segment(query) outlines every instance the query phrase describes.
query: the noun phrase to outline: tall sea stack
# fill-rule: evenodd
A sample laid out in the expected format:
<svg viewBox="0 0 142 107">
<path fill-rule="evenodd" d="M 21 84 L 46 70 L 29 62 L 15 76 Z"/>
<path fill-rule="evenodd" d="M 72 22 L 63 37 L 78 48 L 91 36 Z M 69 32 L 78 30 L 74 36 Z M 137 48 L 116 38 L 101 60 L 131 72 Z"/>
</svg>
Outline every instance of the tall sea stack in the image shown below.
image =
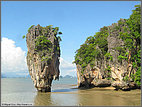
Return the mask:
<svg viewBox="0 0 142 107">
<path fill-rule="evenodd" d="M 52 25 L 46 26 L 47 27 L 42 27 L 39 25 L 36 26 L 32 25 L 29 29 L 27 34 L 26 37 L 26 41 L 28 50 L 27 55 L 27 63 L 30 76 L 34 83 L 34 85 L 37 89 L 38 91 L 45 92 L 50 92 L 51 90 L 52 79 L 59 79 L 59 72 L 60 74 L 59 68 L 59 64 L 60 64 L 59 60 L 60 54 L 60 50 L 59 41 L 61 40 L 59 36 L 58 37 L 55 35 L 60 34 L 62 33 L 57 31 L 60 29 L 57 27 L 53 28 Z"/>
</svg>

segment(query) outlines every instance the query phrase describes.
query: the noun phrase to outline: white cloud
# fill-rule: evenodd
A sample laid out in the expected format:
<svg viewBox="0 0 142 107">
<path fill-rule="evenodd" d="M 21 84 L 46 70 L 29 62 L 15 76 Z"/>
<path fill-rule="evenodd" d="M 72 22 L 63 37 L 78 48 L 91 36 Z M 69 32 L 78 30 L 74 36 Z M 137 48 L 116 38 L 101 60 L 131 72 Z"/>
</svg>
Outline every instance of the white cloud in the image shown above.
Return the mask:
<svg viewBox="0 0 142 107">
<path fill-rule="evenodd" d="M 27 75 L 28 73 L 28 71 L 26 61 L 26 54 L 24 53 L 27 53 L 20 48 L 21 47 L 16 47 L 15 43 L 16 42 L 12 40 L 7 38 L 2 38 L 1 45 L 1 56 L 2 72 L 3 74 L 8 73 L 7 75 Z M 70 63 L 62 58 L 60 58 L 60 75 L 65 76 L 65 75 L 69 75 L 76 76 L 76 65 L 71 63 Z"/>
<path fill-rule="evenodd" d="M 27 53 L 20 48 L 21 47 L 16 47 L 15 42 L 13 40 L 6 38 L 2 38 L 1 45 L 1 59 L 2 69 L 2 73 L 14 72 L 12 73 L 21 72 L 19 71 L 23 72 L 27 72 L 26 58 L 25 53 Z"/>
<path fill-rule="evenodd" d="M 76 76 L 76 65 L 68 62 L 62 58 L 60 58 L 60 73 L 62 76 L 69 75 Z"/>
</svg>

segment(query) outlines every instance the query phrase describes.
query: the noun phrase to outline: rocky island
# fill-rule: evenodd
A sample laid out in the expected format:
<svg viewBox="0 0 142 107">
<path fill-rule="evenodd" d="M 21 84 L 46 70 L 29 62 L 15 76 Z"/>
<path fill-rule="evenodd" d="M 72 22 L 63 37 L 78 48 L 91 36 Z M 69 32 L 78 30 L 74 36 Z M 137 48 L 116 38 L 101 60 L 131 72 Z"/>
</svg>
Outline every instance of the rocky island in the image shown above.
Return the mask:
<svg viewBox="0 0 142 107">
<path fill-rule="evenodd" d="M 133 12 L 129 19 L 120 19 L 117 23 L 113 23 L 113 24 L 109 26 L 105 26 L 99 30 L 101 31 L 99 32 L 98 32 L 93 36 L 88 37 L 85 42 L 85 43 L 80 46 L 80 48 L 76 52 L 74 64 L 75 63 L 77 67 L 78 87 L 80 88 L 83 87 L 87 88 L 94 87 L 106 87 L 110 86 L 115 87 L 116 90 L 129 90 L 133 89 L 140 88 L 141 82 L 141 32 L 140 28 L 141 22 L 140 23 L 141 16 L 141 12 L 140 5 L 135 5 L 136 9 Z"/>
<path fill-rule="evenodd" d="M 58 32 L 59 28 L 57 27 L 53 28 L 52 25 L 51 25 L 44 27 L 43 27 L 39 25 L 36 26 L 32 25 L 28 30 L 28 32 L 26 36 L 26 41 L 28 50 L 27 55 L 27 63 L 30 76 L 34 83 L 34 85 L 37 89 L 38 91 L 45 92 L 50 92 L 51 90 L 52 79 L 59 79 L 59 75 L 60 71 L 59 72 L 59 67 L 60 61 L 59 63 L 60 52 L 60 48 L 59 43 L 61 40 L 60 36 L 57 37 L 56 35 L 58 34 L 62 34 L 62 32 Z"/>
</svg>

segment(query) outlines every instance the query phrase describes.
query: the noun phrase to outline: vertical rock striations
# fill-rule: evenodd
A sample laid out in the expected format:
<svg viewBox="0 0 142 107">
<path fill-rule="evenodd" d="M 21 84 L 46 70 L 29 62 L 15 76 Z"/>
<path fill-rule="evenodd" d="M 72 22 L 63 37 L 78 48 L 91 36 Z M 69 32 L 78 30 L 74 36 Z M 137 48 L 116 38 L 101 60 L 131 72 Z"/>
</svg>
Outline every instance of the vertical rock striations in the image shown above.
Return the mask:
<svg viewBox="0 0 142 107">
<path fill-rule="evenodd" d="M 80 46 L 80 49 L 77 49 L 74 63 L 76 63 L 77 67 L 78 86 L 80 87 L 84 87 L 88 88 L 94 86 L 100 87 L 111 86 L 115 87 L 116 89 L 129 90 L 135 88 L 140 88 L 140 83 L 141 79 L 140 75 L 141 63 L 141 58 L 140 54 L 141 50 L 140 43 L 141 38 L 140 33 L 140 7 L 139 5 L 135 6 L 138 7 L 133 12 L 129 19 L 121 19 L 117 22 L 119 23 L 114 23 L 110 26 L 104 27 L 100 29 L 100 32 L 98 32 L 93 36 L 91 36 L 86 39 L 85 43 Z"/>
<path fill-rule="evenodd" d="M 59 28 L 58 27 L 52 28 L 52 26 L 51 25 L 44 27 L 39 26 L 41 25 L 34 26 L 34 25 L 30 27 L 26 36 L 27 48 L 28 48 L 27 57 L 27 63 L 30 76 L 34 83 L 34 85 L 37 89 L 39 91 L 43 92 L 47 92 L 51 91 L 51 86 L 53 78 L 54 80 L 59 79 L 59 66 L 60 48 L 59 44 L 60 38 L 55 36 L 60 33 L 61 35 L 61 32 L 58 32 Z"/>
</svg>

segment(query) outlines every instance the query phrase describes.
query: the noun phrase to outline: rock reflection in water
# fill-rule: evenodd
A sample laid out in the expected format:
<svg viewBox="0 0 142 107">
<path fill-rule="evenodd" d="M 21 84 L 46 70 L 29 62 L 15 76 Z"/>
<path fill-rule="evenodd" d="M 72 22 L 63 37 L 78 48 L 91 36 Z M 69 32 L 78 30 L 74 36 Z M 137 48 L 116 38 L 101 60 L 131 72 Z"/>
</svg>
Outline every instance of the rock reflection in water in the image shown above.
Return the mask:
<svg viewBox="0 0 142 107">
<path fill-rule="evenodd" d="M 140 94 L 141 94 L 140 90 L 134 90 L 126 92 L 122 91 L 107 90 L 99 89 L 90 89 L 86 90 L 70 89 L 59 89 L 57 90 L 53 90 L 53 92 L 47 93 L 37 93 L 37 95 L 34 102 L 34 105 L 42 105 L 62 106 L 79 106 L 77 105 L 86 106 L 126 106 L 135 105 L 140 106 L 141 102 L 141 98 Z"/>
<path fill-rule="evenodd" d="M 77 105 L 78 103 L 78 99 L 76 98 L 78 98 L 77 94 L 73 94 L 72 92 L 76 89 L 72 90 L 74 89 L 56 89 L 58 90 L 53 90 L 53 91 L 48 93 L 44 93 L 38 92 L 35 98 L 34 103 L 35 106 L 41 106 L 43 105 L 48 106 L 46 105 L 51 106 L 51 105 L 54 106 L 66 106 L 64 105 L 68 106 L 73 105 Z"/>
<path fill-rule="evenodd" d="M 34 105 L 40 106 L 41 105 L 51 105 L 52 104 L 51 97 L 51 93 L 45 93 L 37 92 L 37 94 L 34 101 Z"/>
</svg>

